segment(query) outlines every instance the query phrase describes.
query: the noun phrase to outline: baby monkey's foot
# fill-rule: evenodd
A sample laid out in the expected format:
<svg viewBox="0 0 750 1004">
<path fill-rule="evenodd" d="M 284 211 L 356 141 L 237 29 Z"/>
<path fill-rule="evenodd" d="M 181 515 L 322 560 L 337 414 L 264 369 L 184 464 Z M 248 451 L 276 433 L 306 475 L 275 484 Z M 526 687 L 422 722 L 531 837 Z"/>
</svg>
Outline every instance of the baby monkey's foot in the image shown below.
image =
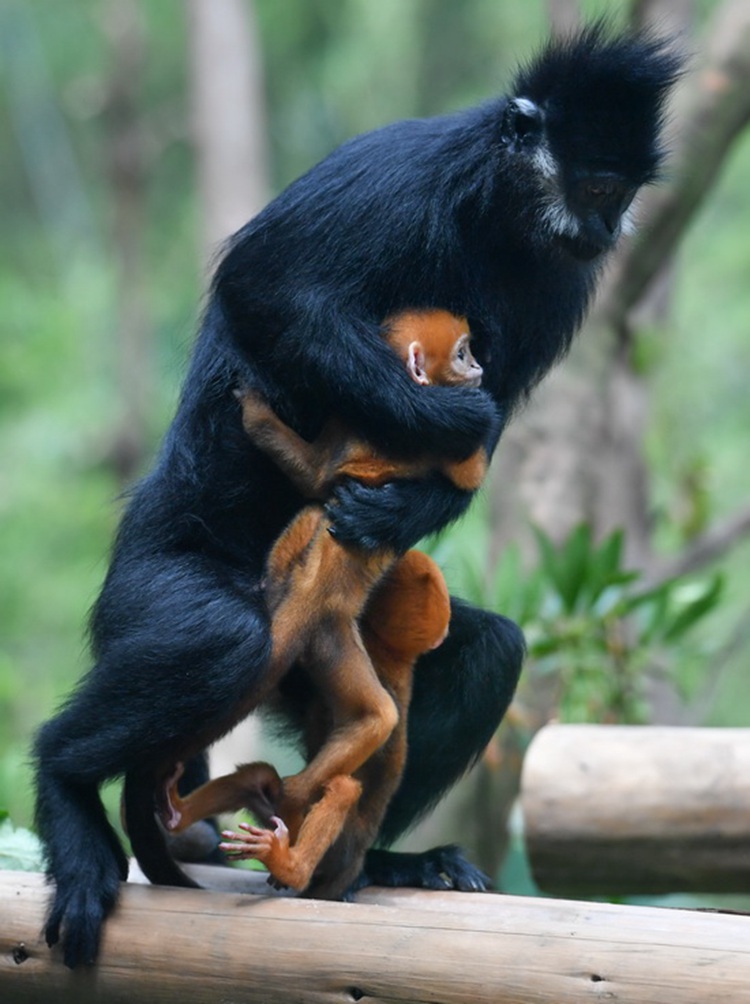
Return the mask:
<svg viewBox="0 0 750 1004">
<path fill-rule="evenodd" d="M 281 855 L 286 855 L 289 849 L 289 831 L 281 817 L 272 816 L 270 821 L 275 825 L 273 830 L 263 828 L 246 823 L 238 824 L 243 833 L 229 830 L 221 831 L 226 841 L 218 846 L 229 858 L 237 860 L 255 859 L 270 867 L 269 862 Z"/>
<path fill-rule="evenodd" d="M 263 828 L 244 823 L 239 824 L 242 833 L 229 830 L 221 832 L 226 841 L 218 846 L 230 859 L 238 860 L 253 859 L 257 860 L 266 866 L 270 872 L 268 883 L 278 889 L 284 888 L 294 883 L 285 880 L 290 862 L 290 842 L 289 831 L 283 820 L 277 816 L 271 816 L 271 822 L 275 825 L 273 830 Z"/>
</svg>

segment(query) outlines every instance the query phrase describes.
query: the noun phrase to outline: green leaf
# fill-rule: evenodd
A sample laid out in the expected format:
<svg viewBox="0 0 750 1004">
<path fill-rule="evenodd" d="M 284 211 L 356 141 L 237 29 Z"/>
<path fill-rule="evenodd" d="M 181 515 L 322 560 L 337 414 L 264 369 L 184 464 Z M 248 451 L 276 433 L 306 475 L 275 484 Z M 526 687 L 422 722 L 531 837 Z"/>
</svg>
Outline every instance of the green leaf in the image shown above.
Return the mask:
<svg viewBox="0 0 750 1004">
<path fill-rule="evenodd" d="M 561 601 L 564 611 L 569 614 L 573 612 L 583 583 L 585 579 L 590 549 L 590 530 L 586 524 L 581 524 L 570 535 L 565 543 L 558 550 L 548 535 L 537 527 L 533 528 L 539 549 L 542 569 L 554 587 Z"/>
<path fill-rule="evenodd" d="M 674 585 L 676 580 L 670 579 L 652 588 L 631 595 L 623 598 L 622 603 L 622 614 L 625 615 L 635 612 L 640 608 L 653 603 L 659 605 L 665 604 Z"/>
<path fill-rule="evenodd" d="M 596 619 L 612 615 L 620 617 L 624 616 L 625 611 L 630 599 L 624 587 L 630 585 L 640 577 L 640 572 L 623 572 L 612 575 L 610 581 L 605 584 L 597 593 L 591 604 L 590 612 Z"/>
<path fill-rule="evenodd" d="M 603 542 L 595 555 L 595 563 L 598 574 L 602 580 L 608 580 L 612 576 L 619 572 L 621 563 L 624 540 L 624 533 L 621 529 L 615 531 L 607 538 Z"/>
<path fill-rule="evenodd" d="M 567 613 L 573 613 L 587 583 L 589 573 L 592 550 L 591 530 L 588 524 L 583 523 L 574 529 L 562 549 L 561 579 L 562 583 L 561 593 Z"/>
<path fill-rule="evenodd" d="M 624 535 L 621 530 L 617 530 L 604 540 L 598 549 L 593 549 L 589 562 L 588 588 L 592 604 L 596 602 L 604 591 L 614 585 L 627 584 L 636 580 L 641 574 L 636 571 L 628 571 L 621 568 Z"/>
<path fill-rule="evenodd" d="M 704 584 L 702 589 L 696 589 L 692 586 L 683 586 L 674 591 L 676 601 L 680 603 L 680 594 L 690 590 L 695 597 L 683 605 L 681 610 L 664 633 L 663 640 L 669 642 L 677 640 L 698 621 L 709 613 L 716 606 L 723 590 L 724 580 L 722 574 L 717 574 Z"/>
</svg>

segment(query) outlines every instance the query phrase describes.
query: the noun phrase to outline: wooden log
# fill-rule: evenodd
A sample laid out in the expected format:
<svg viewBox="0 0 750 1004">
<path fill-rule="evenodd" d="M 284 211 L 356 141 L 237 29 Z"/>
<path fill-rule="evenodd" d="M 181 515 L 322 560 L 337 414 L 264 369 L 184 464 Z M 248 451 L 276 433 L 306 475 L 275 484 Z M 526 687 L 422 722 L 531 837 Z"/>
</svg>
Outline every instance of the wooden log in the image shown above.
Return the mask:
<svg viewBox="0 0 750 1004">
<path fill-rule="evenodd" d="M 360 1000 L 384 1004 L 576 1004 L 587 1001 L 616 1000 L 622 1004 L 739 1004 L 750 1001 L 750 917 L 477 894 L 370 890 L 357 904 L 124 885 L 120 904 L 106 926 L 100 960 L 96 966 L 71 972 L 63 966 L 58 949 L 51 951 L 39 939 L 48 892 L 39 874 L 0 872 L 0 1000 L 13 1004 L 89 1004 L 93 1002 L 165 1004 L 243 1004 L 248 1001 L 263 1004 L 340 1004 Z"/>
<path fill-rule="evenodd" d="M 646 894 L 673 892 L 750 892 L 750 730 L 621 726 L 551 725 L 540 731 L 527 751 L 522 775 L 521 792 L 526 844 L 534 878 L 542 890 L 559 894 L 587 895 Z"/>
</svg>

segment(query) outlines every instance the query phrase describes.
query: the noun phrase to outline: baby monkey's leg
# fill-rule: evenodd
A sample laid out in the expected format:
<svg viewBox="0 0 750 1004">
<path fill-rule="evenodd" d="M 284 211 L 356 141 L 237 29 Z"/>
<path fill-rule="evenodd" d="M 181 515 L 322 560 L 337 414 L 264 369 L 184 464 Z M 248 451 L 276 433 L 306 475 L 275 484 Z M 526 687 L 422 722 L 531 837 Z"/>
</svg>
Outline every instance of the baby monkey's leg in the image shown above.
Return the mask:
<svg viewBox="0 0 750 1004">
<path fill-rule="evenodd" d="M 289 830 L 281 818 L 274 816 L 271 820 L 275 825 L 273 830 L 240 823 L 241 832 L 223 831 L 226 842 L 219 845 L 229 858 L 240 859 L 253 858 L 264 863 L 277 883 L 303 891 L 309 884 L 321 856 L 340 834 L 351 806 L 355 804 L 361 793 L 361 785 L 353 777 L 337 775 L 325 784 L 322 797 L 312 805 L 303 821 L 296 841 L 291 845 Z"/>
<path fill-rule="evenodd" d="M 183 764 L 178 763 L 173 774 L 168 778 L 158 800 L 161 818 L 166 829 L 173 833 L 180 833 L 193 823 L 214 815 L 246 809 L 263 822 L 269 821 L 278 810 L 282 800 L 283 784 L 278 772 L 269 764 L 262 762 L 240 765 L 235 772 L 209 781 L 184 797 L 179 794 L 178 783 L 184 769 Z"/>
<path fill-rule="evenodd" d="M 323 744 L 305 768 L 297 774 L 284 779 L 284 801 L 301 811 L 318 797 L 328 782 L 337 775 L 351 775 L 377 750 L 385 743 L 398 723 L 399 713 L 394 700 L 379 680 L 364 646 L 357 625 L 347 619 L 319 633 L 311 658 L 305 668 L 326 704 L 332 721 L 332 730 Z"/>
</svg>

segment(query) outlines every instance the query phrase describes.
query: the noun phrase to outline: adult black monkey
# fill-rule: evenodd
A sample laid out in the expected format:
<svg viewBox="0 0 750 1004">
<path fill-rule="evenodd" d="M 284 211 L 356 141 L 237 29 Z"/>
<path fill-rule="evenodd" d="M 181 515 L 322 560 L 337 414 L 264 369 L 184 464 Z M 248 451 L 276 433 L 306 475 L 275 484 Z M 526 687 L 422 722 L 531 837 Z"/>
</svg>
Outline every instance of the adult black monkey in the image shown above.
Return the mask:
<svg viewBox="0 0 750 1004">
<path fill-rule="evenodd" d="M 126 857 L 103 811 L 97 788 L 104 779 L 126 774 L 126 787 L 159 782 L 166 765 L 196 754 L 262 701 L 278 681 L 268 680 L 268 620 L 259 583 L 267 550 L 304 501 L 243 433 L 234 387 L 257 384 L 281 419 L 311 440 L 332 414 L 386 453 L 468 455 L 481 443 L 493 450 L 500 423 L 568 346 L 584 315 L 604 255 L 615 244 L 635 190 L 655 177 L 661 155 L 658 140 L 664 101 L 680 65 L 662 43 L 641 35 L 612 37 L 599 25 L 567 41 L 553 43 L 516 79 L 512 96 L 446 118 L 400 123 L 350 141 L 284 192 L 236 236 L 218 271 L 176 417 L 154 469 L 133 492 L 92 622 L 94 667 L 37 739 L 37 821 L 56 891 L 45 931 L 50 946 L 63 934 L 66 965 L 95 960 L 102 923 L 127 872 Z M 437 800 L 477 757 L 509 704 L 524 649 L 519 631 L 509 621 L 455 601 L 450 636 L 418 669 L 409 723 L 410 750 L 403 782 L 390 807 L 380 838 L 389 842 Z M 470 497 L 440 475 L 373 488 L 353 482 L 338 489 L 330 511 L 338 538 L 369 549 L 381 544 L 401 550 L 462 514 Z M 440 307 L 469 318 L 486 391 L 415 386 L 379 334 L 380 320 L 405 308 Z M 449 848 L 410 858 L 373 851 L 365 871 L 383 883 L 473 886 L 479 875 Z M 281 683 L 292 727 L 305 684 L 294 671 Z M 148 819 L 143 826 L 135 851 L 149 856 Z M 156 843 L 151 872 L 181 882 L 159 865 Z"/>
</svg>

